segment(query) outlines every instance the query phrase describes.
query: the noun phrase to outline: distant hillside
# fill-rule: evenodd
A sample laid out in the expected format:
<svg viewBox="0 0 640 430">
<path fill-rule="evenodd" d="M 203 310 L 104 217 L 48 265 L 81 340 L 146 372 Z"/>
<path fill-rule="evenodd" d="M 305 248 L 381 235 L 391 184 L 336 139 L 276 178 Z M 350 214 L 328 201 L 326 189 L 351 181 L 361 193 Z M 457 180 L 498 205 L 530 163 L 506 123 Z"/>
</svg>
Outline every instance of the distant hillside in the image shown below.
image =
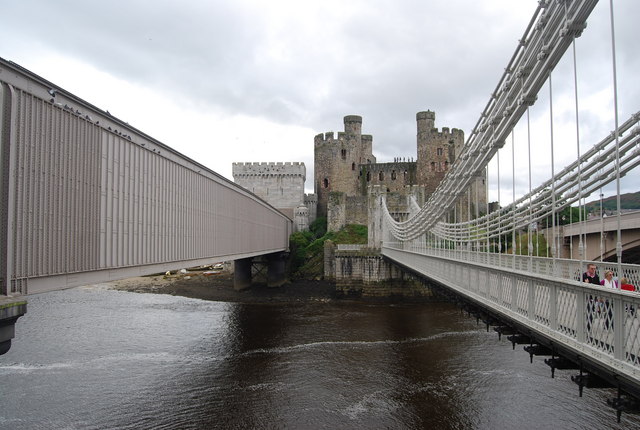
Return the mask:
<svg viewBox="0 0 640 430">
<path fill-rule="evenodd" d="M 634 193 L 629 193 L 620 195 L 621 209 L 636 209 L 640 210 L 640 192 L 636 192 Z M 614 196 L 603 199 L 603 209 L 607 211 L 613 211 L 617 210 L 617 206 L 616 197 Z M 585 209 L 589 212 L 599 212 L 600 208 L 600 200 L 596 200 L 586 204 Z"/>
</svg>

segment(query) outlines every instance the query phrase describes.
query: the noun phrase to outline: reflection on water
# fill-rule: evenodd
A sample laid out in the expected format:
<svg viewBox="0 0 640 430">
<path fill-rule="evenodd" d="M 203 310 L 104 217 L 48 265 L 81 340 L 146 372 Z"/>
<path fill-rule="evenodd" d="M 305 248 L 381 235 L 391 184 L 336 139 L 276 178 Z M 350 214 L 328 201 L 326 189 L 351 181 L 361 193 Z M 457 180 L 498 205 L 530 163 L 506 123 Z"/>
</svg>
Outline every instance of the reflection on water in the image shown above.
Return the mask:
<svg viewBox="0 0 640 430">
<path fill-rule="evenodd" d="M 126 293 L 93 286 L 30 297 L 28 313 L 18 321 L 16 337 L 10 352 L 0 357 L 0 429 L 102 428 L 273 428 L 350 429 L 395 428 L 485 429 L 504 428 L 638 428 L 640 419 L 624 414 L 622 424 L 615 424 L 615 412 L 606 406 L 606 399 L 616 394 L 609 390 L 588 390 L 579 399 L 577 386 L 570 382 L 570 372 L 558 372 L 554 380 L 540 357 L 529 365 L 529 357 L 520 347 L 513 351 L 511 344 L 486 331 L 450 304 L 386 305 L 335 303 L 247 305 L 211 302 L 161 295 Z"/>
</svg>

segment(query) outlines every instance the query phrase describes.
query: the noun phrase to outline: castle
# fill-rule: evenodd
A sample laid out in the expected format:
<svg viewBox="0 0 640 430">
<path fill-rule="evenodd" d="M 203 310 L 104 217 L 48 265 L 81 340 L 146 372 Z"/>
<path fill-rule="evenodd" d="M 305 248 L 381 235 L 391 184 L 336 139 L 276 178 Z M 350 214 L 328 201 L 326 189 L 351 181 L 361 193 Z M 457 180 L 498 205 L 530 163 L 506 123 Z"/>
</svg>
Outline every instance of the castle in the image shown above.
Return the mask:
<svg viewBox="0 0 640 430">
<path fill-rule="evenodd" d="M 417 161 L 397 158 L 392 162 L 378 163 L 373 153 L 373 137 L 362 133 L 362 117 L 355 115 L 344 116 L 344 132 L 327 132 L 314 137 L 314 194 L 304 195 L 305 168 L 303 163 L 233 163 L 234 181 L 260 196 L 293 219 L 297 230 L 303 230 L 318 216 L 327 216 L 328 231 L 336 231 L 348 224 L 360 224 L 369 225 L 369 204 L 371 193 L 386 193 L 388 206 L 393 216 L 400 221 L 409 215 L 409 196 L 413 196 L 421 207 L 444 177 L 464 144 L 464 134 L 462 130 L 443 127 L 440 131 L 435 126 L 435 113 L 430 111 L 417 112 Z M 475 202 L 481 208 L 486 208 L 485 173 L 475 177 L 468 195 L 476 197 L 470 199 L 465 196 L 459 201 L 460 209 L 457 215 L 459 220 L 476 213 Z"/>
</svg>

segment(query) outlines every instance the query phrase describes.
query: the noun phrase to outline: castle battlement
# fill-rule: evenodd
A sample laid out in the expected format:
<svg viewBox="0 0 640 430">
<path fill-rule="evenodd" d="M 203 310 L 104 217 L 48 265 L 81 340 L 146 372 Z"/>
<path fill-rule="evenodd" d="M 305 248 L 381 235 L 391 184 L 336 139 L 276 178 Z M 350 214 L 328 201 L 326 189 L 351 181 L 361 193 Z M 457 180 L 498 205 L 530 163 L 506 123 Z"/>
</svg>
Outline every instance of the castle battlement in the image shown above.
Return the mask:
<svg viewBox="0 0 640 430">
<path fill-rule="evenodd" d="M 277 166 L 279 165 L 286 166 L 290 165 L 295 166 L 300 165 L 304 166 L 304 162 L 233 162 L 232 165 L 234 166 L 238 165 L 239 166 L 244 166 L 248 165 L 255 166 L 269 166 L 273 165 Z"/>
<path fill-rule="evenodd" d="M 451 138 L 458 138 L 463 137 L 464 134 L 462 130 L 456 128 L 450 129 L 447 127 L 443 127 L 440 131 L 437 127 L 430 128 L 430 133 L 433 137 L 446 138 L 450 137 Z"/>
<path fill-rule="evenodd" d="M 261 176 L 271 176 L 275 175 L 284 176 L 300 176 L 304 178 L 306 177 L 306 168 L 303 162 L 234 162 L 232 165 L 232 173 L 234 177 Z"/>
</svg>

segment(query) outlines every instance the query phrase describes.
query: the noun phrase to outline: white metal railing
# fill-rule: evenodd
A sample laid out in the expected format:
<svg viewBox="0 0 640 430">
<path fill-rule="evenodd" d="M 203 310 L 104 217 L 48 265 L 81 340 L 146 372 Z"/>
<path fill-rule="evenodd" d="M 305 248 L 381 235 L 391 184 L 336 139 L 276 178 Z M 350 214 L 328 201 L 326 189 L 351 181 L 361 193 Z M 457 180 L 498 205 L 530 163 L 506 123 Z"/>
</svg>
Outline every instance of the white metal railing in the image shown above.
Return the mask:
<svg viewBox="0 0 640 430">
<path fill-rule="evenodd" d="M 552 258 L 472 251 L 461 249 L 428 246 L 425 241 L 414 240 L 410 242 L 385 242 L 384 247 L 399 249 L 431 256 L 449 258 L 461 262 L 467 262 L 493 266 L 497 268 L 516 270 L 530 273 L 535 276 L 546 277 L 550 279 L 557 279 L 581 281 L 581 275 L 585 272 L 587 264 L 595 264 L 602 278 L 605 271 L 610 270 L 614 272 L 614 278 L 619 280 L 624 277 L 640 292 L 640 265 L 632 264 L 621 264 L 622 273 L 618 274 L 618 264 L 614 262 L 607 262 Z"/>
<path fill-rule="evenodd" d="M 496 312 L 502 314 L 607 367 L 636 381 L 640 380 L 640 319 L 637 314 L 640 309 L 640 294 L 594 286 L 572 279 L 573 273 L 580 273 L 579 266 L 568 264 L 561 270 L 556 270 L 554 276 L 505 267 L 499 267 L 484 263 L 460 260 L 452 255 L 429 255 L 411 250 L 396 248 L 386 245 L 382 249 L 383 255 L 451 288 Z M 569 277 L 557 276 L 564 271 Z M 549 268 L 541 264 L 537 268 Z"/>
<path fill-rule="evenodd" d="M 359 244 L 338 244 L 337 247 L 337 251 L 357 251 L 368 248 L 367 247 L 367 245 Z"/>
</svg>

